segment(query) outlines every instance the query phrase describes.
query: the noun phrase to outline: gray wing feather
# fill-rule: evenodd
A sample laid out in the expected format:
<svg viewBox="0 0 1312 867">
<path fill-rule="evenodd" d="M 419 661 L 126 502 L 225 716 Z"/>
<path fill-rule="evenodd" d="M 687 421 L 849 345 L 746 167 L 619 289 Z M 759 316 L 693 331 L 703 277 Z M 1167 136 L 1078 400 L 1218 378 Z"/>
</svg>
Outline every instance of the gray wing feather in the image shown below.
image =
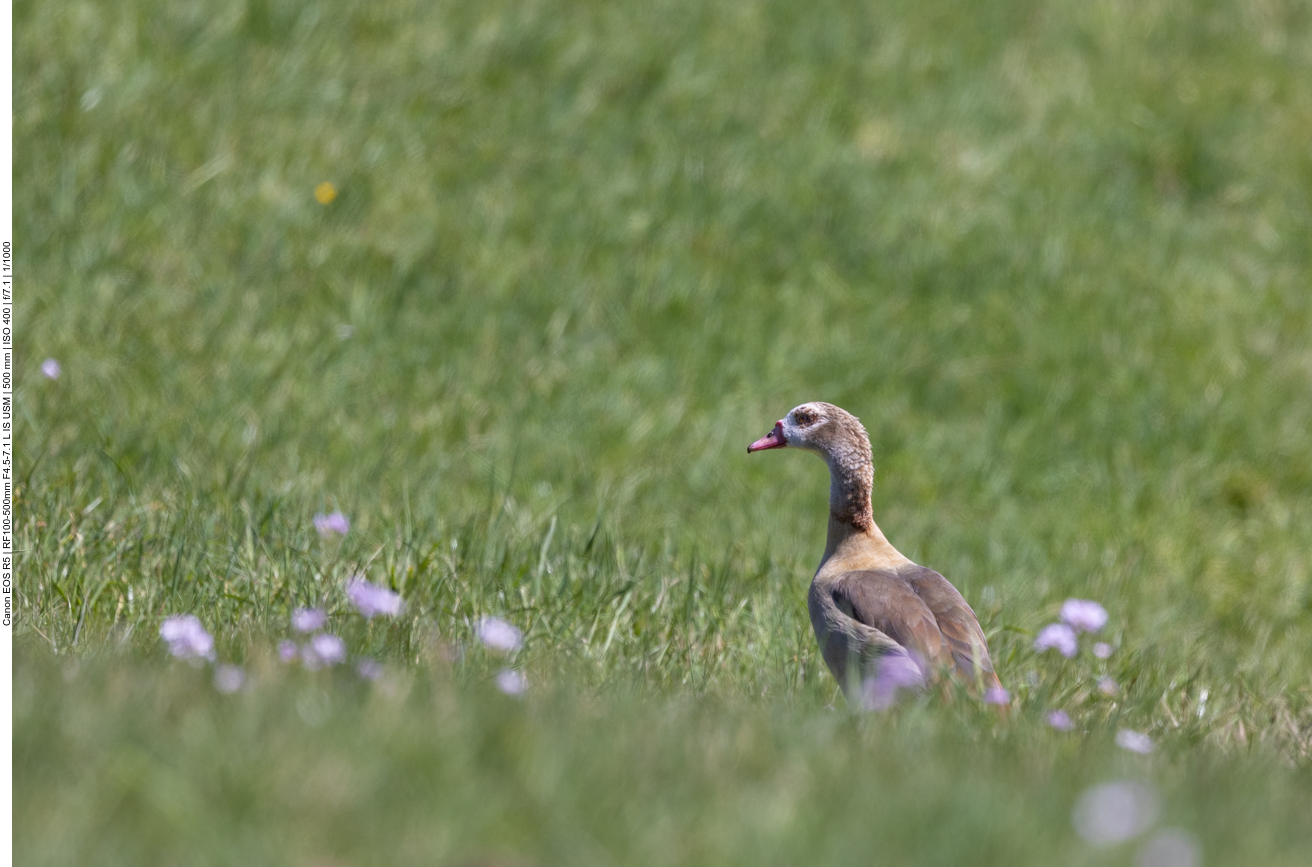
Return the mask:
<svg viewBox="0 0 1312 867">
<path fill-rule="evenodd" d="M 947 658 L 948 648 L 932 611 L 906 580 L 893 570 L 862 570 L 842 574 L 829 587 L 838 608 L 859 622 L 886 635 L 902 647 L 919 655 L 922 662 L 933 665 Z"/>
<path fill-rule="evenodd" d="M 903 568 L 900 573 L 919 597 L 923 599 L 932 612 L 959 670 L 972 681 L 978 671 L 985 687 L 1000 686 L 988 652 L 986 639 L 975 614 L 959 591 L 942 575 L 926 567 L 916 565 Z"/>
<path fill-rule="evenodd" d="M 829 586 L 834 602 L 842 612 L 862 624 L 887 636 L 907 651 L 913 651 L 932 667 L 951 662 L 967 678 L 974 681 L 977 674 L 985 687 L 1000 685 L 990 659 L 984 634 L 973 611 L 959 592 L 940 574 L 931 569 L 913 564 L 897 569 L 861 570 L 841 574 Z"/>
</svg>

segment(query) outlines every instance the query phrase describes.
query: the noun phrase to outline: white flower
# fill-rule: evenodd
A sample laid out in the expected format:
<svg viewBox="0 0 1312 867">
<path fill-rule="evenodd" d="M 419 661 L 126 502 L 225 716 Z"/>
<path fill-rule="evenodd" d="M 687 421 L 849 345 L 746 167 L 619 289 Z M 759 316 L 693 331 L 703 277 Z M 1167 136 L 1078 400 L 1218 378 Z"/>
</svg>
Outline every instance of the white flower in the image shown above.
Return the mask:
<svg viewBox="0 0 1312 867">
<path fill-rule="evenodd" d="M 245 673 L 241 667 L 233 665 L 220 665 L 215 668 L 213 680 L 215 688 L 220 692 L 227 694 L 236 692 L 241 689 L 245 681 Z"/>
<path fill-rule="evenodd" d="M 1068 658 L 1074 657 L 1078 649 L 1078 641 L 1074 630 L 1066 624 L 1050 624 L 1040 631 L 1034 643 L 1034 650 L 1041 652 L 1050 649 L 1056 649 L 1064 656 Z"/>
<path fill-rule="evenodd" d="M 370 658 L 364 658 L 359 660 L 356 666 L 357 674 L 361 677 L 368 680 L 377 680 L 382 677 L 384 670 L 384 666 L 379 662 Z"/>
<path fill-rule="evenodd" d="M 523 642 L 522 632 L 516 627 L 506 621 L 496 617 L 482 617 L 476 623 L 475 634 L 482 643 L 491 649 L 504 653 L 511 653 L 520 649 Z"/>
<path fill-rule="evenodd" d="M 1088 842 L 1096 846 L 1105 846 L 1125 841 L 1142 833 L 1155 823 L 1159 810 L 1159 800 L 1153 789 L 1143 783 L 1128 781 L 1118 781 L 1094 786 L 1081 795 L 1073 810 L 1072 821 L 1077 833 Z"/>
<path fill-rule="evenodd" d="M 1192 834 L 1179 828 L 1167 828 L 1159 831 L 1147 840 L 1139 849 L 1136 860 L 1139 867 L 1197 867 L 1202 863 L 1201 847 L 1197 838 Z"/>
<path fill-rule="evenodd" d="M 319 535 L 324 539 L 339 535 L 343 536 L 350 532 L 350 521 L 341 511 L 335 511 L 327 514 L 320 513 L 314 516 L 313 523 Z"/>
<path fill-rule="evenodd" d="M 1099 630 L 1106 624 L 1108 617 L 1106 610 L 1098 603 L 1090 600 L 1068 599 L 1063 605 L 1061 611 L 1061 620 L 1076 630 L 1084 632 L 1095 632 Z"/>
<path fill-rule="evenodd" d="M 1128 729 L 1120 729 L 1115 738 L 1115 743 L 1123 749 L 1140 754 L 1150 754 L 1154 749 L 1154 745 L 1152 740 L 1148 735 Z"/>
<path fill-rule="evenodd" d="M 305 633 L 314 632 L 325 627 L 327 620 L 326 615 L 321 609 L 313 608 L 298 608 L 293 611 L 291 618 L 291 624 L 293 629 L 298 632 Z"/>
<path fill-rule="evenodd" d="M 332 634 L 320 634 L 315 636 L 302 651 L 303 661 L 307 668 L 313 670 L 323 667 L 330 667 L 346 660 L 346 646 L 342 639 Z"/>
<path fill-rule="evenodd" d="M 371 618 L 377 615 L 398 616 L 404 608 L 404 601 L 400 595 L 388 589 L 371 583 L 360 576 L 354 576 L 348 583 L 346 592 L 350 600 L 364 617 Z"/>
<path fill-rule="evenodd" d="M 215 655 L 213 638 L 203 627 L 197 617 L 189 614 L 170 617 L 163 621 L 160 628 L 161 638 L 166 641 L 173 656 L 185 659 L 203 659 L 212 661 Z"/>
<path fill-rule="evenodd" d="M 1058 709 L 1049 713 L 1047 717 L 1047 721 L 1050 726 L 1060 731 L 1064 732 L 1073 730 L 1075 726 L 1069 715 L 1066 711 Z"/>
<path fill-rule="evenodd" d="M 525 692 L 528 686 L 526 677 L 520 671 L 506 669 L 499 672 L 496 677 L 496 684 L 499 690 L 508 695 L 519 696 Z"/>
<path fill-rule="evenodd" d="M 887 710 L 896 703 L 899 691 L 904 690 L 918 691 L 924 687 L 925 680 L 923 668 L 910 654 L 890 654 L 879 658 L 875 677 L 867 677 L 863 682 L 861 702 L 864 710 L 877 711 Z"/>
</svg>

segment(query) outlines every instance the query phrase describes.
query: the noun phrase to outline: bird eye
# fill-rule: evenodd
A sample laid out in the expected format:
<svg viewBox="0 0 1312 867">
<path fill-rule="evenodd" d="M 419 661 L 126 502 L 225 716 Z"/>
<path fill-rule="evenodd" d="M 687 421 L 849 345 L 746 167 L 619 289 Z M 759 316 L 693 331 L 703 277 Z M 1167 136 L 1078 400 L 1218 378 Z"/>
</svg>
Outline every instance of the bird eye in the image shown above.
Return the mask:
<svg viewBox="0 0 1312 867">
<path fill-rule="evenodd" d="M 816 415 L 813 411 L 803 409 L 794 413 L 794 419 L 797 424 L 804 427 L 813 424 L 816 420 Z"/>
</svg>

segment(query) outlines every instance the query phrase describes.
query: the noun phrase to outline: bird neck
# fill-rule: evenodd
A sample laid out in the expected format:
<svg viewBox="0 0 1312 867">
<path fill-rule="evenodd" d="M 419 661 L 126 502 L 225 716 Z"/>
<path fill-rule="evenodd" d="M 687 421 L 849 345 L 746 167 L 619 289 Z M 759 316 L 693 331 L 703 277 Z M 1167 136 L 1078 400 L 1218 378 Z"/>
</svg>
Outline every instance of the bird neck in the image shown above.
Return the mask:
<svg viewBox="0 0 1312 867">
<path fill-rule="evenodd" d="M 826 548 L 823 560 L 827 560 L 838 551 L 852 548 L 873 549 L 869 552 L 884 557 L 905 559 L 888 541 L 874 520 L 871 499 L 873 476 L 873 464 L 867 444 L 861 443 L 825 456 L 831 473 L 830 506 Z"/>
<path fill-rule="evenodd" d="M 829 468 L 831 477 L 830 496 L 830 509 L 831 521 L 852 526 L 856 531 L 867 531 L 874 526 L 871 498 L 873 479 L 873 464 L 871 450 L 868 439 L 864 436 L 853 436 L 833 442 L 821 454 Z"/>
</svg>

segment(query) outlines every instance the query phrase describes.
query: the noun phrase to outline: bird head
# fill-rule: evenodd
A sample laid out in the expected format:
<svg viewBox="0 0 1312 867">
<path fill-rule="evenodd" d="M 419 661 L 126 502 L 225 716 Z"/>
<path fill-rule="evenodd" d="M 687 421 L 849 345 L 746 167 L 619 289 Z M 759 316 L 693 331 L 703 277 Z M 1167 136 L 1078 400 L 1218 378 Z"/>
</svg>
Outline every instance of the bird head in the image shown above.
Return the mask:
<svg viewBox="0 0 1312 867">
<path fill-rule="evenodd" d="M 869 442 L 865 431 L 856 417 L 835 405 L 816 401 L 802 404 L 794 408 L 783 418 L 779 420 L 768 434 L 749 445 L 748 453 L 775 448 L 792 447 L 812 451 L 828 457 L 854 441 L 863 445 L 868 455 Z"/>
</svg>

